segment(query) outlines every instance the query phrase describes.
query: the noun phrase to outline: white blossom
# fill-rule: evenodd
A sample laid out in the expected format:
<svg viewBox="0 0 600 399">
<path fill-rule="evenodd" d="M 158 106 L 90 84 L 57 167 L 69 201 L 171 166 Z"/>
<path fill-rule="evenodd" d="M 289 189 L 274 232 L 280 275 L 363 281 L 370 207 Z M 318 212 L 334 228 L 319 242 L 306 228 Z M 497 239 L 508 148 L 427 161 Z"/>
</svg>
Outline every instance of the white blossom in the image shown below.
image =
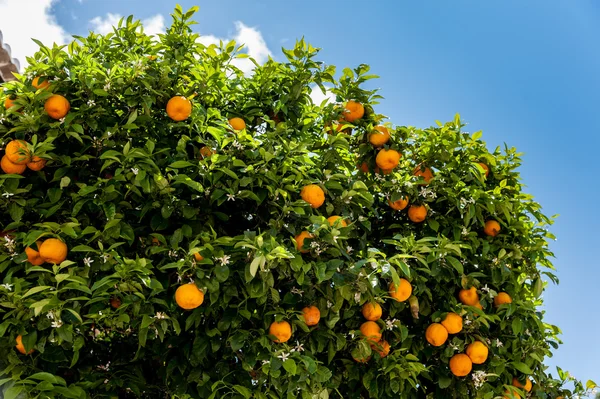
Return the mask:
<svg viewBox="0 0 600 399">
<path fill-rule="evenodd" d="M 291 293 L 296 294 L 302 296 L 304 292 L 305 291 L 300 290 L 296 287 L 294 287 L 291 289 Z"/>
<path fill-rule="evenodd" d="M 484 286 L 480 288 L 481 290 L 482 291 L 486 293 L 489 293 L 490 292 L 490 288 L 489 288 L 486 283 Z"/>
<path fill-rule="evenodd" d="M 54 328 L 60 328 L 63 324 L 62 320 L 58 319 L 56 320 L 55 320 L 51 323 L 51 327 Z"/>
<path fill-rule="evenodd" d="M 103 259 L 103 263 L 107 263 L 107 262 L 110 257 L 108 254 L 103 254 L 100 257 Z"/>
<path fill-rule="evenodd" d="M 88 257 L 87 257 L 83 259 L 83 263 L 84 263 L 86 267 L 90 267 L 93 262 L 95 261 Z"/>
<path fill-rule="evenodd" d="M 395 319 L 388 319 L 385 321 L 387 330 L 388 329 L 391 330 L 398 327 L 397 323 L 398 321 L 398 320 L 394 318 Z"/>
<path fill-rule="evenodd" d="M 328 309 L 332 307 L 333 305 L 334 304 L 330 301 L 327 301 L 327 307 Z"/>
<path fill-rule="evenodd" d="M 165 319 L 167 316 L 166 317 L 165 313 L 161 312 L 157 312 L 155 316 L 153 317 L 160 320 L 161 319 Z"/>
<path fill-rule="evenodd" d="M 361 296 L 361 292 L 357 292 L 356 294 L 355 292 L 354 299 L 357 304 L 358 303 L 360 302 Z"/>
<path fill-rule="evenodd" d="M 91 99 L 87 101 L 87 105 L 90 107 L 95 106 L 95 101 Z"/>
<path fill-rule="evenodd" d="M 137 168 L 131 168 L 131 172 L 135 175 L 137 175 L 139 171 L 139 169 Z"/>
<path fill-rule="evenodd" d="M 13 193 L 5 192 L 2 195 L 3 197 L 8 198 L 14 195 Z"/>
<path fill-rule="evenodd" d="M 473 378 L 475 388 L 478 389 L 485 383 L 487 375 L 484 370 L 476 370 L 478 371 L 474 371 L 472 375 L 472 380 Z"/>
<path fill-rule="evenodd" d="M 495 343 L 496 347 L 500 348 L 503 347 L 503 343 L 497 338 L 496 337 Z"/>
<path fill-rule="evenodd" d="M 226 265 L 230 263 L 230 255 L 224 255 L 221 257 L 216 258 L 221 264 L 222 265 Z"/>
<path fill-rule="evenodd" d="M 227 201 L 235 201 L 235 196 L 232 194 L 227 194 Z"/>
<path fill-rule="evenodd" d="M 300 344 L 297 340 L 296 342 L 296 346 L 290 351 L 295 352 L 300 352 L 304 351 L 303 344 Z"/>
<path fill-rule="evenodd" d="M 281 354 L 277 356 L 277 357 L 283 361 L 285 361 L 289 358 L 290 354 L 291 353 L 282 352 Z"/>
<path fill-rule="evenodd" d="M 353 252 L 353 248 L 351 246 L 347 246 L 346 249 L 347 253 L 349 254 Z"/>
<path fill-rule="evenodd" d="M 8 291 L 12 291 L 13 284 L 6 283 L 4 284 L 0 284 L 0 287 L 2 287 Z"/>
</svg>

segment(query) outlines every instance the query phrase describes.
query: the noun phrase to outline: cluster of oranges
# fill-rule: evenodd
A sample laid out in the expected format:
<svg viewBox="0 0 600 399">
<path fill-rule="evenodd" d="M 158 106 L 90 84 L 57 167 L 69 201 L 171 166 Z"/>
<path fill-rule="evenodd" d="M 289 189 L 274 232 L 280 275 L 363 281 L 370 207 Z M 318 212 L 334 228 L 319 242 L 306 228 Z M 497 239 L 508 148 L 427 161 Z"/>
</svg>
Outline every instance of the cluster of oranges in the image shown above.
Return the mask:
<svg viewBox="0 0 600 399">
<path fill-rule="evenodd" d="M 25 248 L 25 252 L 27 256 L 27 260 L 33 265 L 38 266 L 46 263 L 59 264 L 66 260 L 68 252 L 68 247 L 64 242 L 56 238 L 50 238 L 43 241 L 36 241 L 37 250 L 30 247 Z"/>
<path fill-rule="evenodd" d="M 12 140 L 6 145 L 5 154 L 0 161 L 0 166 L 4 173 L 11 174 L 23 174 L 27 168 L 34 171 L 39 171 L 43 169 L 46 163 L 46 160 L 36 155 L 32 154 L 28 146 L 28 143 L 22 140 Z"/>
</svg>

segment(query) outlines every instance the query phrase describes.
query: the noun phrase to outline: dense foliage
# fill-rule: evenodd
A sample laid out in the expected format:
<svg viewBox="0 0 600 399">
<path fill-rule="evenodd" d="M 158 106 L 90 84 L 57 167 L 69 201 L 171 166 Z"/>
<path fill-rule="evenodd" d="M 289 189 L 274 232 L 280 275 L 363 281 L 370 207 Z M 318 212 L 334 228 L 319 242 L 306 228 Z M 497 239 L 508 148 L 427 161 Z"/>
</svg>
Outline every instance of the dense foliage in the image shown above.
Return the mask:
<svg viewBox="0 0 600 399">
<path fill-rule="evenodd" d="M 540 309 L 544 278 L 556 281 L 547 240 L 553 238 L 546 228 L 552 221 L 522 188 L 518 171 L 520 156 L 512 147 L 489 152 L 479 133 L 465 133 L 460 118 L 425 129 L 392 125 L 376 112 L 377 92 L 362 88 L 372 76 L 365 64 L 335 77 L 335 68 L 314 60 L 318 50 L 302 41 L 283 53 L 286 62 L 270 60 L 246 77 L 235 65 L 245 54 L 235 42 L 204 46 L 190 27 L 193 12 L 175 8 L 172 26 L 159 38 L 142 34 L 139 21 L 124 19 L 111 34 L 80 37 L 66 47 L 40 47 L 17 82 L 4 84 L 0 122 L 9 173 L 0 175 L 2 246 L 0 261 L 0 387 L 6 397 L 281 398 L 484 398 L 525 396 L 518 383 L 534 382 L 529 398 L 571 397 L 564 384 L 575 381 L 574 394 L 587 389 L 563 371 L 552 377 L 542 362 L 558 344 L 559 328 L 545 323 Z M 178 95 L 192 100 L 191 116 L 185 115 L 185 99 L 178 98 L 184 119 L 176 122 L 166 113 L 167 102 Z M 310 93 L 328 86 L 337 101 L 313 104 Z M 476 358 L 470 350 L 488 354 L 461 378 L 459 369 Z M 365 316 L 374 320 L 383 337 L 366 337 Z M 9 164 L 9 141 L 26 142 Z M 305 199 L 319 201 L 319 186 L 325 193 L 323 206 L 303 200 L 301 190 L 311 183 Z M 391 284 L 412 290 L 393 300 L 388 289 Z M 309 326 L 301 310 L 310 305 L 317 324 Z M 395 164 L 390 148 L 401 154 L 398 166 L 381 170 L 375 166 Z M 189 297 L 175 290 L 191 282 Z M 448 312 L 461 327 L 453 334 Z M 242 118 L 245 126 L 233 126 L 232 117 Z M 20 156 L 33 164 L 22 171 Z M 285 343 L 286 326 L 292 326 L 291 338 Z M 303 246 L 294 238 L 305 230 Z M 61 241 L 69 248 L 63 261 Z M 183 297 L 191 310 L 181 308 Z M 498 221 L 499 232 L 488 221 Z"/>
</svg>

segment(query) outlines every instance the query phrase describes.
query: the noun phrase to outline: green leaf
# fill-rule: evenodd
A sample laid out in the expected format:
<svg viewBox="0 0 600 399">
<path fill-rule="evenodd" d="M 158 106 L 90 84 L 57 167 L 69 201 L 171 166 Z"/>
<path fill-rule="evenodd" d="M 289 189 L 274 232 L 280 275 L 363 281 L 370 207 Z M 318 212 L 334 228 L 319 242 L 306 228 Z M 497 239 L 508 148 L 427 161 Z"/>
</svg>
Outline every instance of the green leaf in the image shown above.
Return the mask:
<svg viewBox="0 0 600 399">
<path fill-rule="evenodd" d="M 37 286 L 30 289 L 23 295 L 22 299 L 35 294 L 49 289 L 53 287 L 49 286 Z"/>
<path fill-rule="evenodd" d="M 451 256 L 446 256 L 445 258 L 457 272 L 461 275 L 464 273 L 464 268 L 461 262 L 457 259 Z"/>
<path fill-rule="evenodd" d="M 283 366 L 286 371 L 291 375 L 295 375 L 297 367 L 295 361 L 292 359 L 288 359 L 283 362 Z"/>
<path fill-rule="evenodd" d="M 526 364 L 521 362 L 514 361 L 510 363 L 514 368 L 522 373 L 527 375 L 531 375 L 533 373 L 531 369 Z"/>
</svg>

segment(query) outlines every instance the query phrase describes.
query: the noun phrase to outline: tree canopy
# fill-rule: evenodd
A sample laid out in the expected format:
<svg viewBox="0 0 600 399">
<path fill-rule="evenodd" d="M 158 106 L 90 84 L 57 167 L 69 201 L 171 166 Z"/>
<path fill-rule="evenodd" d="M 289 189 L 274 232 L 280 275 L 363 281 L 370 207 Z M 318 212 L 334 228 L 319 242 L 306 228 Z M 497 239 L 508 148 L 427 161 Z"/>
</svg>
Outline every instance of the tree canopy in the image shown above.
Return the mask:
<svg viewBox="0 0 600 399">
<path fill-rule="evenodd" d="M 559 344 L 559 328 L 544 322 L 541 308 L 545 279 L 557 282 L 548 243 L 552 221 L 523 189 L 518 170 L 521 155 L 511 147 L 488 150 L 480 132 L 466 133 L 460 117 L 425 129 L 393 124 L 376 111 L 380 94 L 365 88 L 372 76 L 367 65 L 341 71 L 316 60 L 318 49 L 301 40 L 291 49 L 283 49 L 282 62 L 270 59 L 247 76 L 238 67 L 247 55 L 236 42 L 205 45 L 191 29 L 195 7 L 185 13 L 178 5 L 167 33 L 148 37 L 133 16 L 122 20 L 111 34 L 77 37 L 67 46 L 41 47 L 17 81 L 3 85 L 0 131 L 4 145 L 0 182 L 3 240 L 0 261 L 0 385 L 5 397 L 66 398 L 467 398 L 570 397 L 595 387 L 591 381 L 585 386 L 560 369 L 553 376 L 543 362 Z M 336 99 L 314 104 L 311 90 L 329 91 Z"/>
</svg>

